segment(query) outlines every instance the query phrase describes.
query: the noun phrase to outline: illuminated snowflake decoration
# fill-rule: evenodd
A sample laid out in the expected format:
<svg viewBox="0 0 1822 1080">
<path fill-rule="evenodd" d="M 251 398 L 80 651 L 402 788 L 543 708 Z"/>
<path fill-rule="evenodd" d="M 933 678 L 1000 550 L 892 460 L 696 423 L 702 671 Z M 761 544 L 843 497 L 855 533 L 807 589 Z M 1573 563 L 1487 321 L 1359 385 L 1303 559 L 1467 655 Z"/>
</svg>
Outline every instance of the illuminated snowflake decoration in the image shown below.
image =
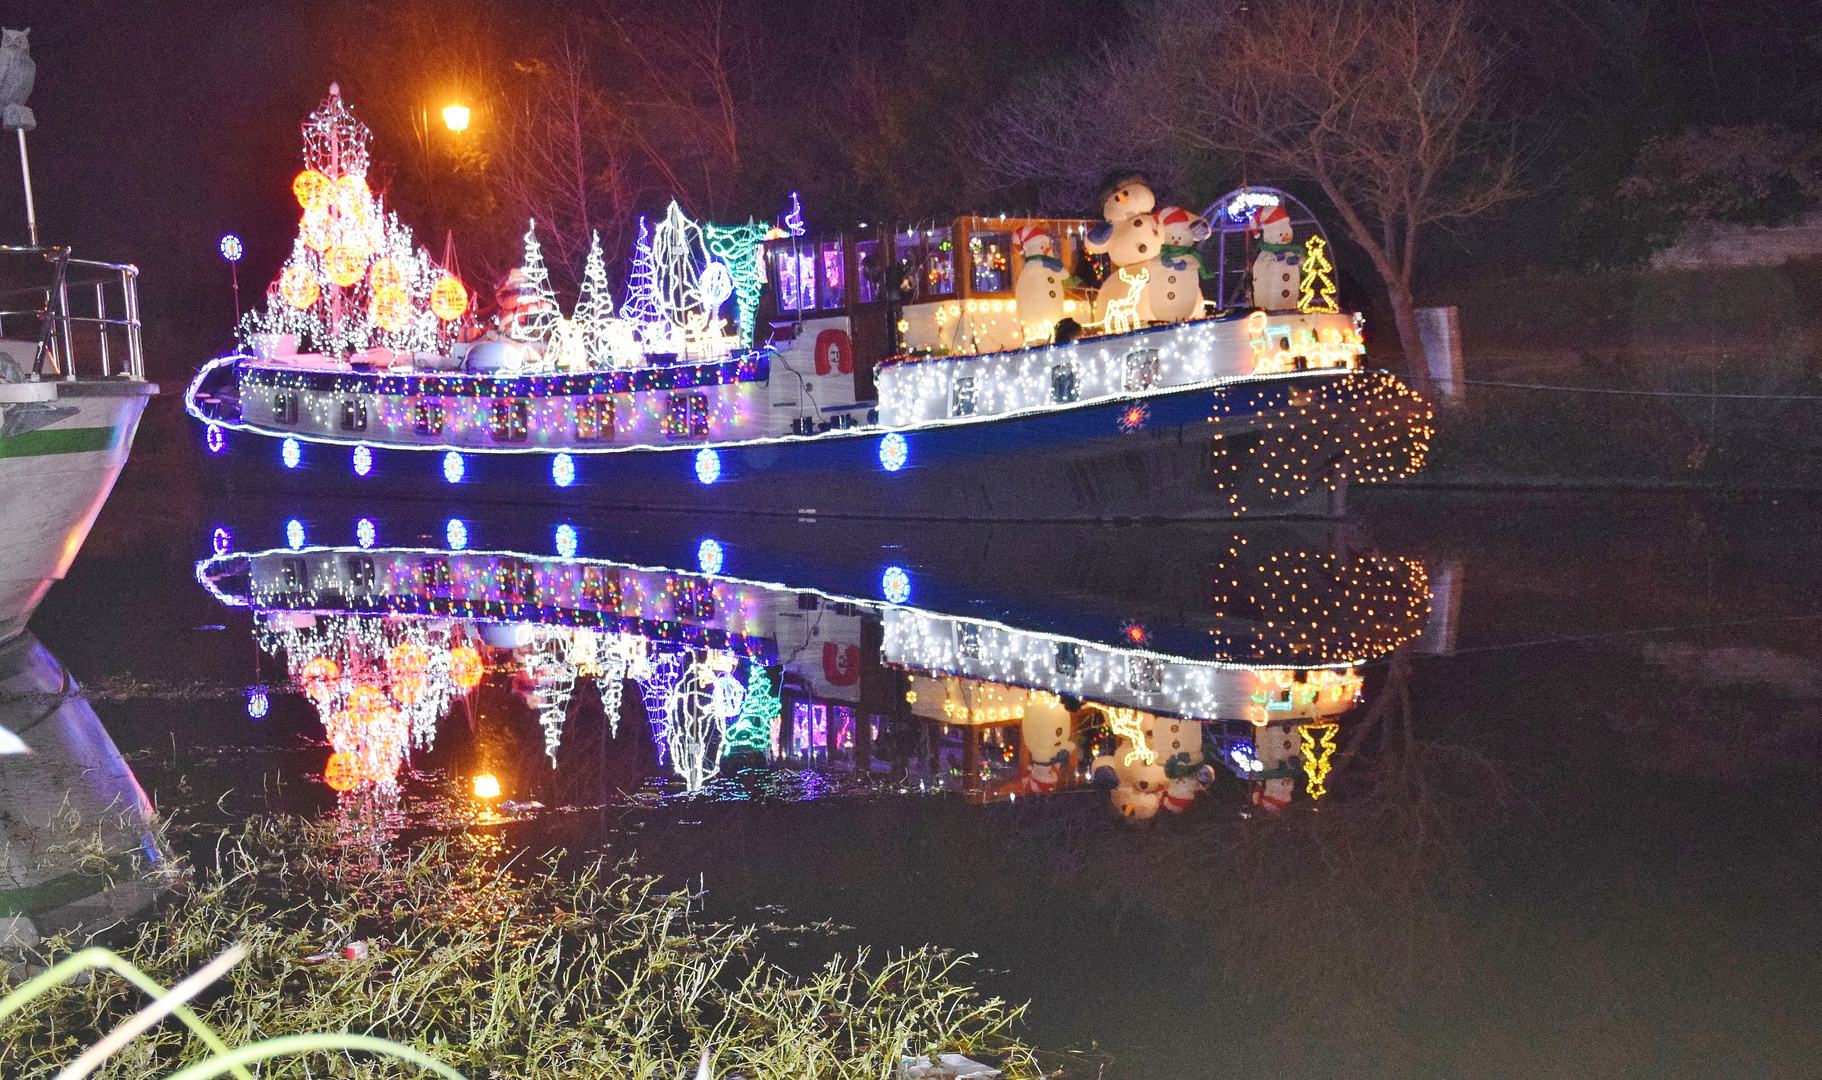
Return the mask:
<svg viewBox="0 0 1822 1080">
<path fill-rule="evenodd" d="M 255 686 L 250 688 L 247 693 L 246 713 L 249 717 L 256 720 L 264 718 L 269 713 L 269 695 L 264 687 Z"/>
<path fill-rule="evenodd" d="M 561 524 L 555 529 L 554 542 L 556 550 L 560 557 L 567 559 L 574 557 L 578 549 L 578 536 L 574 527 L 568 524 Z"/>
<path fill-rule="evenodd" d="M 442 472 L 446 482 L 453 484 L 461 482 L 465 474 L 465 463 L 461 454 L 455 451 L 449 451 L 444 457 L 442 463 Z"/>
<path fill-rule="evenodd" d="M 889 603 L 902 604 L 908 602 L 911 591 L 911 583 L 908 573 L 900 566 L 892 566 L 887 568 L 882 577 L 881 584 L 882 594 Z"/>
<path fill-rule="evenodd" d="M 297 519 L 292 519 L 287 523 L 285 532 L 287 544 L 293 550 L 300 550 L 305 544 L 305 532 L 303 524 Z"/>
<path fill-rule="evenodd" d="M 220 239 L 219 250 L 223 258 L 230 263 L 236 263 L 241 259 L 244 253 L 244 247 L 239 237 L 233 234 L 226 234 Z"/>
<path fill-rule="evenodd" d="M 1118 428 L 1124 433 L 1130 433 L 1143 427 L 1150 418 L 1150 410 L 1148 405 L 1142 404 L 1133 404 L 1122 411 L 1118 421 Z"/>
<path fill-rule="evenodd" d="M 573 457 L 567 453 L 559 453 L 552 459 L 552 478 L 555 485 L 560 488 L 567 488 L 574 483 L 576 476 L 576 469 Z"/>
<path fill-rule="evenodd" d="M 358 545 L 364 549 L 371 549 L 376 541 L 377 537 L 376 526 L 372 520 L 363 517 L 356 523 L 356 537 Z"/>
<path fill-rule="evenodd" d="M 1135 622 L 1126 622 L 1122 628 L 1122 636 L 1132 645 L 1145 645 L 1149 640 L 1149 631 L 1143 626 Z"/>
<path fill-rule="evenodd" d="M 903 468 L 907 462 L 909 453 L 908 442 L 904 436 L 896 431 L 887 434 L 881 439 L 878 454 L 881 465 L 887 472 L 896 472 Z"/>
<path fill-rule="evenodd" d="M 705 448 L 697 452 L 694 461 L 695 475 L 701 484 L 711 485 L 717 482 L 721 475 L 722 467 L 719 453 L 712 449 Z"/>
<path fill-rule="evenodd" d="M 364 445 L 357 445 L 352 452 L 352 467 L 355 474 L 364 478 L 370 474 L 373 464 L 373 458 L 371 449 Z"/>
<path fill-rule="evenodd" d="M 698 565 L 704 574 L 720 574 L 724 564 L 724 551 L 721 544 L 713 539 L 703 539 L 699 545 L 697 552 Z"/>
<path fill-rule="evenodd" d="M 450 519 L 446 526 L 445 537 L 447 545 L 451 550 L 462 550 L 467 547 L 469 539 L 466 523 L 459 519 Z"/>
<path fill-rule="evenodd" d="M 298 440 L 291 437 L 286 437 L 281 444 L 281 460 L 285 468 L 290 469 L 297 468 L 301 461 L 301 446 Z"/>
</svg>

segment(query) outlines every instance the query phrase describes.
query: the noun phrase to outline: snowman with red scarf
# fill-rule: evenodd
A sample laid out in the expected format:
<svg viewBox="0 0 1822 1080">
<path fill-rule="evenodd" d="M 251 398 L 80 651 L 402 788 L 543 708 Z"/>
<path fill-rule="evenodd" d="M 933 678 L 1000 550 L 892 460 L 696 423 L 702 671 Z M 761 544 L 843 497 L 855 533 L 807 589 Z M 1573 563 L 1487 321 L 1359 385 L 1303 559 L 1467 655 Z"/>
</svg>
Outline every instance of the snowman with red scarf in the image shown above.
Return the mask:
<svg viewBox="0 0 1822 1080">
<path fill-rule="evenodd" d="M 1297 308 L 1300 292 L 1303 251 L 1294 241 L 1294 231 L 1288 214 L 1282 206 L 1261 207 L 1254 215 L 1254 231 L 1261 237 L 1260 251 L 1253 264 L 1253 305 L 1268 312 L 1291 311 Z"/>
</svg>

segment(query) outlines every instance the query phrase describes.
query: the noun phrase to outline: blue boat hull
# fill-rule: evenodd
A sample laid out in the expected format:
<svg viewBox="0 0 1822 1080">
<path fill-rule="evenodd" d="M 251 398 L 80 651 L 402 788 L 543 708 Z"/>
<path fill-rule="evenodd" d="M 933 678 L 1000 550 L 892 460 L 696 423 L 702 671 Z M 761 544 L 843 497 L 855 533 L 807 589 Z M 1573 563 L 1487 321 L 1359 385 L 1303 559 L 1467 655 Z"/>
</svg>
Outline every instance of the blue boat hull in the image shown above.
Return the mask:
<svg viewBox="0 0 1822 1080">
<path fill-rule="evenodd" d="M 567 457 L 574 474 L 563 487 L 551 452 L 461 454 L 459 480 L 441 452 L 373 447 L 369 474 L 357 478 L 349 446 L 301 442 L 295 467 L 283 467 L 279 438 L 232 432 L 210 467 L 229 488 L 263 491 L 364 490 L 379 496 L 689 511 L 932 519 L 1045 520 L 1175 519 L 1331 515 L 1348 484 L 1408 474 L 1421 466 L 1429 435 L 1429 407 L 1389 374 L 1346 371 L 1296 374 L 1068 409 L 904 431 L 902 465 L 881 447 L 888 434 L 876 429 L 716 448 L 706 461 L 700 445 Z"/>
</svg>

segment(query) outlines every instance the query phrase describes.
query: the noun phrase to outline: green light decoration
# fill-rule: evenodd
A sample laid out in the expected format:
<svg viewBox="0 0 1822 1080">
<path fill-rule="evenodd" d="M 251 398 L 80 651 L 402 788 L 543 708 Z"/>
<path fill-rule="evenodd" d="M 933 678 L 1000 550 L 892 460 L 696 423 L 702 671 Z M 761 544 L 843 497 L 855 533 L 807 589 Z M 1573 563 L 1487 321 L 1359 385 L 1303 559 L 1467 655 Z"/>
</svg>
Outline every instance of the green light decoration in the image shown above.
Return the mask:
<svg viewBox="0 0 1822 1080">
<path fill-rule="evenodd" d="M 766 753 L 771 745 L 772 729 L 781 712 L 781 702 L 773 688 L 772 678 L 766 669 L 756 664 L 750 664 L 745 698 L 739 713 L 725 728 L 721 736 L 720 757 L 724 759 L 738 753 Z"/>
<path fill-rule="evenodd" d="M 750 219 L 745 225 L 725 226 L 708 223 L 703 225 L 707 248 L 713 257 L 726 265 L 734 282 L 738 324 L 743 346 L 751 344 L 759 301 L 764 282 L 761 246 L 768 228 Z"/>
</svg>

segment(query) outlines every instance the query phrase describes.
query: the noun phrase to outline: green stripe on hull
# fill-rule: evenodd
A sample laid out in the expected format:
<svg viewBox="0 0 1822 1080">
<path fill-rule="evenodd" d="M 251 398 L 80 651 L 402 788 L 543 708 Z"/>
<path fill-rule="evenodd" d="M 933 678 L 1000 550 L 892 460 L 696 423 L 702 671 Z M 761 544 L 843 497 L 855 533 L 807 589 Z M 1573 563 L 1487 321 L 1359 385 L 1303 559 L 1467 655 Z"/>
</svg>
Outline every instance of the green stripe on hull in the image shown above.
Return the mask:
<svg viewBox="0 0 1822 1080">
<path fill-rule="evenodd" d="M 111 425 L 107 426 L 40 430 L 0 439 L 0 458 L 49 455 L 103 451 L 113 449 L 118 445 L 121 429 Z"/>
</svg>

